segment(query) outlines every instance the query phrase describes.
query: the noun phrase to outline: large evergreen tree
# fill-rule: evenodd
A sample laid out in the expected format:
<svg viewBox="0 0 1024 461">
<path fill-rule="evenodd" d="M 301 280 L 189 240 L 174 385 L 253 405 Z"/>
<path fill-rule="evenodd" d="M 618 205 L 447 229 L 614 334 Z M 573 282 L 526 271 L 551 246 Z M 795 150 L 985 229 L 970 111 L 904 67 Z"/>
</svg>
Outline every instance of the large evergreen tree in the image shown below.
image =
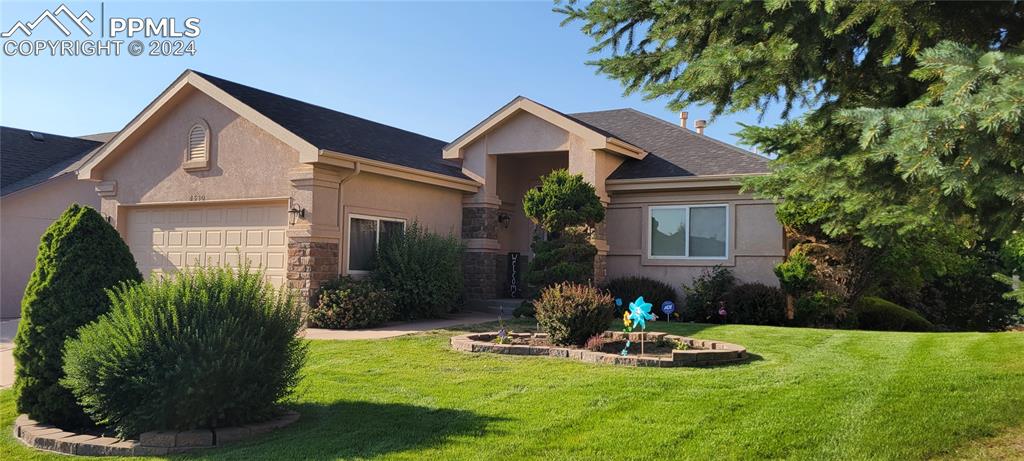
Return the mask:
<svg viewBox="0 0 1024 461">
<path fill-rule="evenodd" d="M 1009 51 L 1024 41 L 1024 5 L 1020 2 L 950 2 L 766 1 L 681 2 L 597 1 L 582 6 L 572 2 L 555 8 L 570 22 L 581 21 L 583 32 L 597 40 L 592 52 L 609 54 L 592 62 L 600 71 L 623 82 L 627 92 L 642 92 L 646 98 L 669 97 L 669 107 L 678 110 L 692 104 L 710 104 L 714 115 L 752 109 L 764 111 L 779 103 L 785 116 L 797 105 L 807 110 L 803 116 L 772 127 L 745 127 L 739 135 L 746 141 L 778 156 L 771 176 L 750 180 L 746 185 L 765 196 L 780 200 L 779 217 L 794 233 L 837 246 L 853 270 L 846 280 L 849 295 L 856 296 L 873 283 L 866 275 L 892 255 L 891 249 L 917 241 L 925 249 L 954 235 L 967 244 L 994 241 L 996 246 L 1021 225 L 1020 100 L 1018 62 Z M 892 136 L 895 124 L 902 130 L 927 117 L 930 127 Z M 958 114 L 963 100 L 972 100 L 976 107 Z M 988 102 L 998 108 L 982 110 Z"/>
<path fill-rule="evenodd" d="M 91 423 L 69 390 L 61 386 L 64 344 L 68 338 L 76 337 L 78 328 L 93 321 L 109 310 L 110 302 L 105 290 L 125 281 L 140 281 L 141 277 L 131 252 L 118 233 L 96 210 L 75 204 L 46 230 L 41 239 L 35 267 L 23 296 L 21 317 L 15 339 L 15 392 L 18 411 L 27 414 L 34 419 L 68 428 L 87 426 Z"/>
</svg>

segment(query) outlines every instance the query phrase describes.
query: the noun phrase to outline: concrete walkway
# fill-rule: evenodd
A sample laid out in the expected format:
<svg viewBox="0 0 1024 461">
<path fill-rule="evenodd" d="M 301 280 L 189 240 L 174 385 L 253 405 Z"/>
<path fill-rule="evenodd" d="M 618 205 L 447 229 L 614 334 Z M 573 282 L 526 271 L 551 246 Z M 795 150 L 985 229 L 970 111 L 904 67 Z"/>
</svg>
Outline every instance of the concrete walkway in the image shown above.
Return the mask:
<svg viewBox="0 0 1024 461">
<path fill-rule="evenodd" d="M 13 339 L 17 331 L 18 319 L 0 321 L 0 388 L 7 388 L 12 387 L 14 380 Z"/>
<path fill-rule="evenodd" d="M 327 340 L 352 340 L 383 339 L 460 325 L 482 323 L 497 320 L 496 314 L 482 312 L 470 311 L 451 315 L 449 318 L 414 322 L 400 323 L 390 323 L 378 328 L 359 330 L 333 330 L 310 328 L 304 331 L 303 336 L 308 339 Z M 0 321 L 0 388 L 10 388 L 14 381 L 13 339 L 16 334 L 18 319 Z"/>
<path fill-rule="evenodd" d="M 470 311 L 451 315 L 447 318 L 403 323 L 388 323 L 383 326 L 369 329 L 353 330 L 335 330 L 312 328 L 306 329 L 303 335 L 306 339 L 329 340 L 359 340 L 388 338 L 462 325 L 488 322 L 497 320 L 496 314 L 482 312 Z"/>
</svg>

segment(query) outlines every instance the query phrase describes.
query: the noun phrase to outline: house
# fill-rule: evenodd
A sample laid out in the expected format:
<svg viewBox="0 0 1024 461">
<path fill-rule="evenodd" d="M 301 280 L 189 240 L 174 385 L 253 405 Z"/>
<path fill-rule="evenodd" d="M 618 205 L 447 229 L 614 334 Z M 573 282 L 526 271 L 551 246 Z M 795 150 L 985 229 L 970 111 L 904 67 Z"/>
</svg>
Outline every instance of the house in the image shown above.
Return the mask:
<svg viewBox="0 0 1024 461">
<path fill-rule="evenodd" d="M 76 170 L 92 152 L 112 134 L 102 134 L 75 138 L 0 126 L 0 318 L 11 318 L 20 316 L 20 303 L 25 287 L 33 269 L 41 235 L 73 202 L 99 208 L 99 199 L 90 183 L 77 180 Z"/>
<path fill-rule="evenodd" d="M 728 266 L 743 280 L 776 283 L 771 269 L 783 256 L 783 230 L 775 218 L 773 203 L 740 193 L 736 178 L 767 172 L 766 159 L 682 127 L 630 109 L 565 114 L 523 97 L 516 98 L 450 143 L 189 70 L 182 75 L 76 170 L 80 181 L 94 186 L 103 212 L 124 237 L 146 277 L 195 264 L 251 264 L 263 268 L 270 282 L 287 285 L 309 298 L 321 283 L 340 274 L 359 276 L 367 272 L 379 238 L 416 220 L 433 232 L 458 234 L 466 245 L 465 270 L 467 296 L 475 300 L 509 296 L 510 274 L 521 273 L 534 229 L 520 207 L 524 191 L 539 184 L 540 175 L 564 167 L 593 183 L 608 213 L 593 239 L 600 252 L 595 265 L 598 280 L 637 273 L 680 285 L 714 264 Z"/>
</svg>

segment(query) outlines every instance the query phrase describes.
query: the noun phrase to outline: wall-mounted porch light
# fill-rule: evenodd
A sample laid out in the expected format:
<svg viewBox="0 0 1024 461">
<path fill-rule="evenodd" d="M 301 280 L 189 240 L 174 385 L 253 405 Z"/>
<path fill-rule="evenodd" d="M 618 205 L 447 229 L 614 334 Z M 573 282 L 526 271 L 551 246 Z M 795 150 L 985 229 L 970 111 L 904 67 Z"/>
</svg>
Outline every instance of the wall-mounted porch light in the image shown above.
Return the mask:
<svg viewBox="0 0 1024 461">
<path fill-rule="evenodd" d="M 296 205 L 292 205 L 288 211 L 289 217 L 289 224 L 292 225 L 296 224 L 297 220 L 305 217 L 305 209 L 300 207 Z"/>
<path fill-rule="evenodd" d="M 507 213 L 499 212 L 497 217 L 499 224 L 501 224 L 503 228 L 509 228 L 511 219 L 511 216 Z"/>
</svg>

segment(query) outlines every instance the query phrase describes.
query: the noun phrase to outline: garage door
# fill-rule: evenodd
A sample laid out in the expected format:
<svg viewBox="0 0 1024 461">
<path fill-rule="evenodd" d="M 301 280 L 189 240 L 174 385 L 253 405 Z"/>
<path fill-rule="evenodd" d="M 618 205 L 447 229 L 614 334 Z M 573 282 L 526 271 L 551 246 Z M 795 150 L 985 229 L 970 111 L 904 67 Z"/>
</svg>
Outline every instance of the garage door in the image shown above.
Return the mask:
<svg viewBox="0 0 1024 461">
<path fill-rule="evenodd" d="M 282 286 L 285 281 L 287 247 L 286 242 L 287 213 L 285 204 L 261 204 L 228 206 L 220 205 L 132 208 L 127 215 L 128 244 L 144 277 L 171 273 L 183 267 L 226 265 L 237 267 L 246 260 L 255 268 L 263 269 L 267 280 L 275 286 Z"/>
</svg>

